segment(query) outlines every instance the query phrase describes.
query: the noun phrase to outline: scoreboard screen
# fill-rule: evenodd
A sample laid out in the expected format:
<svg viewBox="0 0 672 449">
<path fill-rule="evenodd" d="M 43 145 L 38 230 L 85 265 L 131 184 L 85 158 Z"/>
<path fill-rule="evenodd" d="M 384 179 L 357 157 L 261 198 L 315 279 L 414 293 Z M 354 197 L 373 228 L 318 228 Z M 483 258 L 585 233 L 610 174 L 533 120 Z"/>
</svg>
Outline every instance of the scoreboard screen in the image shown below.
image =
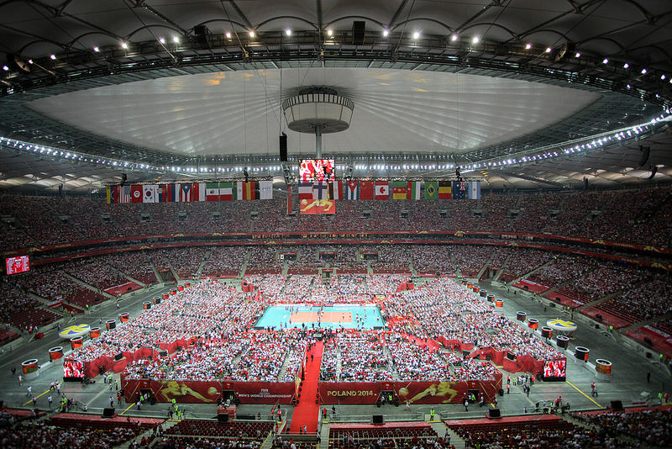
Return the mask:
<svg viewBox="0 0 672 449">
<path fill-rule="evenodd" d="M 30 271 L 30 261 L 29 256 L 19 256 L 6 258 L 5 264 L 6 270 L 6 275 L 13 275 L 22 273 Z"/>
<path fill-rule="evenodd" d="M 335 165 L 333 159 L 310 159 L 308 160 L 302 160 L 299 169 L 300 182 L 310 182 L 335 181 Z"/>
</svg>

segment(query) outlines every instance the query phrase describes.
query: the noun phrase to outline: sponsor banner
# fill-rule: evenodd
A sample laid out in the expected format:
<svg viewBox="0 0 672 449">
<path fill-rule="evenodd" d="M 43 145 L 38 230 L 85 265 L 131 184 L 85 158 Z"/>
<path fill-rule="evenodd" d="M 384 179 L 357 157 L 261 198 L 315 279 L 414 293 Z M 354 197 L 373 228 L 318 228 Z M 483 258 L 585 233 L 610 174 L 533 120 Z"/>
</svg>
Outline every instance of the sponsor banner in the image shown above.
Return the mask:
<svg viewBox="0 0 672 449">
<path fill-rule="evenodd" d="M 488 401 L 494 399 L 501 386 L 501 373 L 495 381 L 439 382 L 320 382 L 319 387 L 320 394 L 323 404 L 375 404 L 383 391 L 394 391 L 402 404 L 406 404 L 407 400 L 410 404 L 438 404 L 461 403 L 465 395 L 471 390 L 482 392 Z"/>
<path fill-rule="evenodd" d="M 179 403 L 216 403 L 221 396 L 223 391 L 234 391 L 241 404 L 290 404 L 294 393 L 295 386 L 293 382 L 228 382 L 212 381 L 140 380 L 136 379 L 130 380 L 122 377 L 122 387 L 127 402 L 137 401 L 139 394 L 144 390 L 151 390 L 157 402 L 168 403 L 174 400 Z"/>
</svg>

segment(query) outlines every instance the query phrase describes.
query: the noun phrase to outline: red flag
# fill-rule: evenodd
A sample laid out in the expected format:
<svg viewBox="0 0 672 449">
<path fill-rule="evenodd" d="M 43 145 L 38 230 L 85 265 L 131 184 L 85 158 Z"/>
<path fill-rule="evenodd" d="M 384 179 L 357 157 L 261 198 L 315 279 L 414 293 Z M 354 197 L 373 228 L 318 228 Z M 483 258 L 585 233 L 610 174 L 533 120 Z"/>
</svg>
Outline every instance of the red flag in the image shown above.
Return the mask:
<svg viewBox="0 0 672 449">
<path fill-rule="evenodd" d="M 360 200 L 374 200 L 374 181 L 361 181 L 360 184 L 360 197 L 359 195 Z"/>
<path fill-rule="evenodd" d="M 134 184 L 135 185 L 131 185 L 131 202 L 134 203 L 142 203 L 143 201 L 143 189 L 142 185 Z"/>
</svg>

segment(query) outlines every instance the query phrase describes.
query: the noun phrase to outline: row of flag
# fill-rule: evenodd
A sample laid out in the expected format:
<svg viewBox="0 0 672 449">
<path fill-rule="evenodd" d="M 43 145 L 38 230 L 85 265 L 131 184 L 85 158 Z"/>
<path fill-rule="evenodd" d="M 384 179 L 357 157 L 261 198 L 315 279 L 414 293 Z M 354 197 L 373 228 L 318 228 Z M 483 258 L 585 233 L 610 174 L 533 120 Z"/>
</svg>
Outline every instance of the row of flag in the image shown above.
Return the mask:
<svg viewBox="0 0 672 449">
<path fill-rule="evenodd" d="M 330 200 L 432 200 L 469 199 L 480 199 L 481 195 L 480 181 L 402 181 L 374 180 L 367 181 L 351 180 L 345 181 L 338 180 L 330 182 L 305 182 L 299 183 L 298 188 L 299 199 L 316 200 L 332 199 Z"/>
<path fill-rule="evenodd" d="M 273 199 L 272 181 L 230 181 L 156 184 L 134 184 L 122 186 L 106 186 L 106 198 L 107 204 L 132 203 L 196 202 L 213 201 L 256 200 Z"/>
</svg>

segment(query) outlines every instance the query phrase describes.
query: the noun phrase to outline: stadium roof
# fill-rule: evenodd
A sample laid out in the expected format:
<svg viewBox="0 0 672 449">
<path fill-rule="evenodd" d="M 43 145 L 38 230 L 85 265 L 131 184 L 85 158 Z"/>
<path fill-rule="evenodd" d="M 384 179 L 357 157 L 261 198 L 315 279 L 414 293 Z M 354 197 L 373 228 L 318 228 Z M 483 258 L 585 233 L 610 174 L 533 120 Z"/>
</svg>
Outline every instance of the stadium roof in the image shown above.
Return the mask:
<svg viewBox="0 0 672 449">
<path fill-rule="evenodd" d="M 443 1 L 414 0 L 218 1 L 116 0 L 97 2 L 81 0 L 12 0 L 0 2 L 0 61 L 3 65 L 0 104 L 0 186 L 37 185 L 55 189 L 61 183 L 83 190 L 118 180 L 123 170 L 134 180 L 240 175 L 243 166 L 255 167 L 258 175 L 283 176 L 277 156 L 277 134 L 287 131 L 292 161 L 312 154 L 314 138 L 287 130 L 279 103 L 302 87 L 312 85 L 332 86 L 356 103 L 351 129 L 325 138 L 325 154 L 336 158 L 342 171 L 358 176 L 447 176 L 459 165 L 468 175 L 481 177 L 491 185 L 562 187 L 579 183 L 585 178 L 604 185 L 645 182 L 656 168 L 655 180 L 666 181 L 672 176 L 668 112 L 672 95 L 672 4 L 664 0 L 481 0 Z M 365 32 L 358 43 L 353 31 L 353 21 L 365 21 Z"/>
</svg>

